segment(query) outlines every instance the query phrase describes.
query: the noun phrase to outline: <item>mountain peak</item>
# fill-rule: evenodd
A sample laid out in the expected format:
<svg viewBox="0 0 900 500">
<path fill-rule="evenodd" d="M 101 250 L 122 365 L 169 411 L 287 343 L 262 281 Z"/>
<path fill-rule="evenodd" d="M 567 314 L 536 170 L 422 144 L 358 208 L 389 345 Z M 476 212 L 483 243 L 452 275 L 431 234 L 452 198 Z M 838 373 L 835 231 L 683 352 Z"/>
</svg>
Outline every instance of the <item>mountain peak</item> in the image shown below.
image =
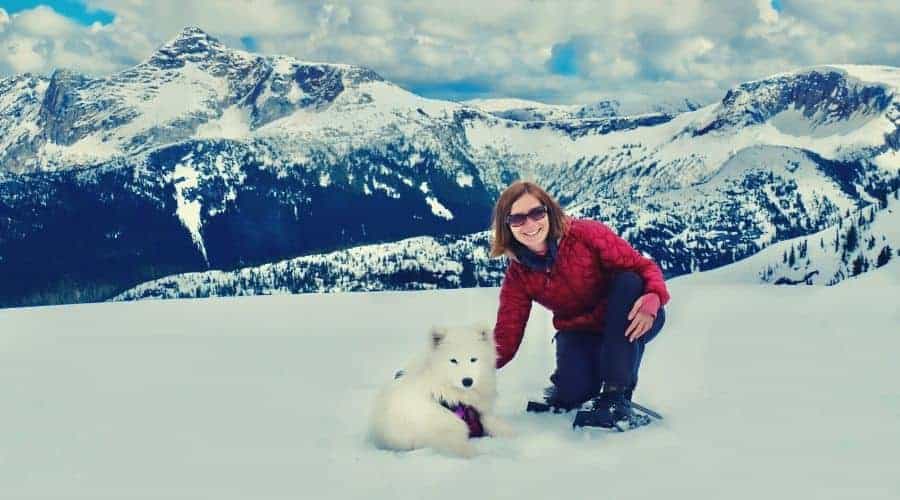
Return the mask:
<svg viewBox="0 0 900 500">
<path fill-rule="evenodd" d="M 211 56 L 229 50 L 220 41 L 196 26 L 187 26 L 174 38 L 159 48 L 149 61 L 153 65 L 166 68 L 179 67 L 183 65 L 185 61 L 196 61 L 206 59 Z"/>
<path fill-rule="evenodd" d="M 208 33 L 197 26 L 186 26 L 179 34 L 163 46 L 164 47 L 174 46 L 179 47 L 191 46 L 193 44 L 209 44 L 209 43 L 221 45 L 219 41 Z"/>
</svg>

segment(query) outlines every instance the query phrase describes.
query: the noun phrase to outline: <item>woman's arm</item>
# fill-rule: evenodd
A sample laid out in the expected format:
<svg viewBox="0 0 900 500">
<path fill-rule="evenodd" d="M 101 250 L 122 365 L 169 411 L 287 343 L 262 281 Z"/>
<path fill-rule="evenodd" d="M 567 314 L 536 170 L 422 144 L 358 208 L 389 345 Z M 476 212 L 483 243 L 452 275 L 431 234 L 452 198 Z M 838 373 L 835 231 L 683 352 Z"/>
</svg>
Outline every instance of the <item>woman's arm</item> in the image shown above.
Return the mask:
<svg viewBox="0 0 900 500">
<path fill-rule="evenodd" d="M 532 301 L 522 285 L 519 273 L 513 269 L 513 264 L 509 264 L 500 290 L 499 305 L 494 333 L 497 352 L 496 367 L 499 369 L 509 362 L 515 355 L 521 343 L 524 334 L 524 330 L 531 311 Z"/>
</svg>

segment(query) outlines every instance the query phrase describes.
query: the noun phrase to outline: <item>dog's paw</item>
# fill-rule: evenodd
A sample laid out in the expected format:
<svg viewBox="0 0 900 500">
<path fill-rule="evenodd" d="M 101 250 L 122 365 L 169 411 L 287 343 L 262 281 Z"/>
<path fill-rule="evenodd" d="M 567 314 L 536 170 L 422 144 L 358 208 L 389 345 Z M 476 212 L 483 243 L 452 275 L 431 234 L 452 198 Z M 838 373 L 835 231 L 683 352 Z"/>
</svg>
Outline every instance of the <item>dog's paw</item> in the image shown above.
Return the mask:
<svg viewBox="0 0 900 500">
<path fill-rule="evenodd" d="M 516 431 L 507 423 L 503 420 L 495 416 L 482 416 L 482 423 L 488 435 L 494 437 L 507 438 L 516 436 Z"/>
</svg>

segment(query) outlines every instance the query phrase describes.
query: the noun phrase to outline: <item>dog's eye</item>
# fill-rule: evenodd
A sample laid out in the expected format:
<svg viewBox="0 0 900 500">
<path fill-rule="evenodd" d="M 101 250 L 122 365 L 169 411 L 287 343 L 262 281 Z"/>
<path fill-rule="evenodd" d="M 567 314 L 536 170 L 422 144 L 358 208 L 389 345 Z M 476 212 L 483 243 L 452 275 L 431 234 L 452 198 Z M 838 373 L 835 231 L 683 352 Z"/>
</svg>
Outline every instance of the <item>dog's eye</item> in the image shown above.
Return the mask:
<svg viewBox="0 0 900 500">
<path fill-rule="evenodd" d="M 477 358 L 474 357 L 470 359 L 470 362 L 473 363 L 477 362 Z"/>
<path fill-rule="evenodd" d="M 456 364 L 458 363 L 456 359 L 455 358 L 451 358 L 450 361 L 452 364 Z"/>
</svg>

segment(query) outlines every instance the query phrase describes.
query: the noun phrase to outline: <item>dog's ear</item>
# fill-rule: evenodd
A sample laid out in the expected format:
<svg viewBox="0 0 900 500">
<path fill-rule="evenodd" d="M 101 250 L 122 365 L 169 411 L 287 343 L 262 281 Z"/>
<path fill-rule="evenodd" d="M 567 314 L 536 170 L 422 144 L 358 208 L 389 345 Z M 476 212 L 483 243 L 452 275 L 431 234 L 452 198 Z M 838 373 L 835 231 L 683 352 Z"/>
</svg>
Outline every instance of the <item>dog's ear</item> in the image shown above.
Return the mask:
<svg viewBox="0 0 900 500">
<path fill-rule="evenodd" d="M 430 334 L 432 348 L 437 348 L 446 337 L 447 333 L 446 329 L 437 326 L 433 326 L 431 330 L 429 336 Z"/>
</svg>

